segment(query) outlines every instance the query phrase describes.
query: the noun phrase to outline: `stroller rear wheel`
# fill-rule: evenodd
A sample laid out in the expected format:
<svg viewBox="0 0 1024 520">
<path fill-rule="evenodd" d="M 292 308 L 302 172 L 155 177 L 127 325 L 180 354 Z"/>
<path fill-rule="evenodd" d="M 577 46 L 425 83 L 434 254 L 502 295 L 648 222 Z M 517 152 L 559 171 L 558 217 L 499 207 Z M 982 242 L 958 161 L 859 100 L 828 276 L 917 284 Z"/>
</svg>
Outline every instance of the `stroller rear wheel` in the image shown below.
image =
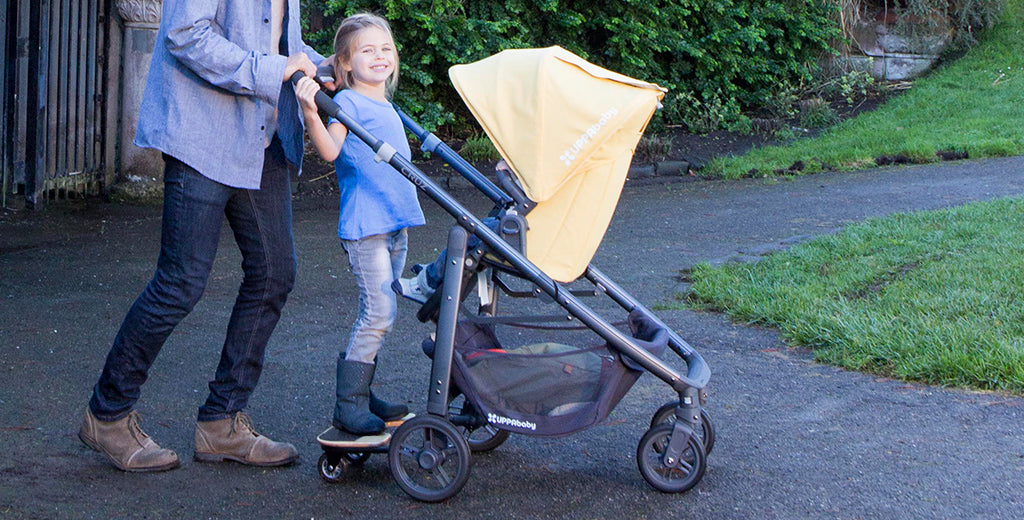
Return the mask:
<svg viewBox="0 0 1024 520">
<path fill-rule="evenodd" d="M 451 423 L 435 416 L 418 416 L 402 424 L 393 434 L 389 448 L 389 464 L 394 478 L 400 487 L 412 497 L 425 502 L 439 502 L 451 497 L 462 489 L 469 477 L 471 451 L 465 438 Z"/>
<path fill-rule="evenodd" d="M 488 423 L 481 426 L 471 426 L 455 425 L 466 440 L 472 452 L 485 452 L 493 450 L 502 444 L 509 438 L 510 432 L 499 429 Z M 471 419 L 481 422 L 487 422 L 484 418 L 480 417 L 480 412 L 460 394 L 456 394 L 454 397 L 450 397 L 449 408 L 449 417 L 462 417 L 467 423 Z"/>
<path fill-rule="evenodd" d="M 714 425 L 708 413 L 702 408 L 700 412 L 701 427 L 699 431 L 693 432 L 699 439 L 704 447 L 706 455 L 710 455 L 714 447 L 716 434 Z M 660 424 L 674 424 L 676 420 L 675 414 L 675 410 L 678 405 L 678 402 L 669 402 L 658 409 L 653 416 L 650 426 L 652 428 Z"/>
<path fill-rule="evenodd" d="M 499 429 L 491 425 L 473 429 L 466 429 L 462 432 L 472 452 L 485 452 L 493 450 L 502 444 L 509 438 L 510 432 Z"/>
<path fill-rule="evenodd" d="M 667 450 L 675 425 L 661 424 L 649 429 L 639 442 L 637 453 L 637 463 L 642 476 L 651 486 L 660 491 L 670 493 L 678 493 L 687 491 L 693 487 L 701 480 L 706 469 L 706 456 L 704 447 L 696 436 L 690 435 L 677 458 L 667 457 Z"/>
</svg>

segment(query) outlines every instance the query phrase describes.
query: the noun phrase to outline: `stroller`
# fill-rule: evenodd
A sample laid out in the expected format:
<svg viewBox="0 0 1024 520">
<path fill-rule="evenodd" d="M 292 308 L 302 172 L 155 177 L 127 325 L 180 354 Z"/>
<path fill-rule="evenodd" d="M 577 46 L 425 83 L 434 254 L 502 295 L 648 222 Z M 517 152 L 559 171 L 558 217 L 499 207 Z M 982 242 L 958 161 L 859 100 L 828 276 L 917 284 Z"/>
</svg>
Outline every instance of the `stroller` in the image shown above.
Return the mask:
<svg viewBox="0 0 1024 520">
<path fill-rule="evenodd" d="M 494 203 L 488 219 L 498 225 L 486 225 L 394 149 L 366 132 L 323 93 L 317 94 L 317 106 L 340 121 L 456 220 L 446 239 L 443 282 L 417 312 L 418 319 L 437 328 L 422 348 L 432 361 L 426 414 L 414 417 L 395 429 L 388 446 L 373 450 L 325 450 L 318 463 L 321 478 L 337 481 L 350 464 L 364 462 L 371 451 L 387 452 L 393 477 L 402 489 L 416 499 L 435 503 L 455 495 L 468 480 L 471 453 L 495 449 L 512 434 L 560 437 L 602 422 L 646 370 L 671 387 L 679 396 L 656 411 L 636 450 L 640 473 L 649 484 L 663 492 L 685 492 L 701 481 L 716 433 L 704 407 L 710 371 L 700 355 L 650 311 L 590 263 L 615 209 L 636 145 L 665 92 L 661 87 L 600 68 L 561 48 L 508 50 L 474 63 L 451 67 L 450 78 L 465 102 L 512 170 L 491 181 L 454 151 L 399 110 L 405 127 L 422 142 L 421 150 L 439 156 Z M 626 312 L 628 331 L 581 302 L 587 296 L 599 297 L 604 306 Z M 679 373 L 659 358 L 667 349 L 676 353 L 686 363 L 686 374 Z M 551 340 L 556 336 L 579 336 L 581 332 L 602 342 L 581 346 Z M 510 330 L 517 341 L 513 346 L 503 345 L 498 332 Z M 508 311 L 497 303 L 506 298 L 517 301 Z"/>
</svg>

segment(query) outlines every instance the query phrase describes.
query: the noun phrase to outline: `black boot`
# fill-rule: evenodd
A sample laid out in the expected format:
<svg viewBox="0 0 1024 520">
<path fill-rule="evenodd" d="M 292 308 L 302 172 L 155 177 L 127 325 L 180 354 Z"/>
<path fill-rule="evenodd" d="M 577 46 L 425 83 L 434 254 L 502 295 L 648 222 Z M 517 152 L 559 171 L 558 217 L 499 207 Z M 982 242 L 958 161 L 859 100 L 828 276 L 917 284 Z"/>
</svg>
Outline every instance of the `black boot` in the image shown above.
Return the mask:
<svg viewBox="0 0 1024 520">
<path fill-rule="evenodd" d="M 384 421 L 369 411 L 370 396 L 369 385 L 373 376 L 374 365 L 360 362 L 347 360 L 339 357 L 337 369 L 337 399 L 332 422 L 335 427 L 354 434 L 363 435 L 381 433 L 385 428 Z"/>
<path fill-rule="evenodd" d="M 391 404 L 376 397 L 370 388 L 369 395 L 369 411 L 386 422 L 396 421 L 404 417 L 408 414 L 409 410 L 407 406 L 403 404 Z M 376 368 L 379 364 L 379 357 L 371 372 L 371 383 L 375 374 Z"/>
</svg>

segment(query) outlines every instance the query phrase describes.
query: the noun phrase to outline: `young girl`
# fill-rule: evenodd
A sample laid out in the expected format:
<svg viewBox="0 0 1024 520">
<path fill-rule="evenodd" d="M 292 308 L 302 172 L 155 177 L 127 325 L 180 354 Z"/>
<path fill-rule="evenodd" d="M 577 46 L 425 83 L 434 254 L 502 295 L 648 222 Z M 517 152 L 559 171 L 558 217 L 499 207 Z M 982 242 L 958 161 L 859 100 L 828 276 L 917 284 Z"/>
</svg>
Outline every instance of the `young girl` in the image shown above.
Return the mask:
<svg viewBox="0 0 1024 520">
<path fill-rule="evenodd" d="M 315 81 L 305 77 L 297 84 L 296 93 L 300 100 L 311 141 L 325 160 L 334 161 L 340 190 L 340 200 L 338 233 L 359 287 L 359 311 L 346 352 L 338 357 L 336 399 L 332 423 L 335 428 L 352 434 L 363 435 L 383 432 L 386 421 L 402 418 L 408 411 L 404 405 L 391 405 L 374 397 L 370 389 L 376 366 L 376 356 L 385 335 L 393 325 L 397 309 L 396 296 L 389 286 L 403 271 L 407 250 L 407 228 L 425 224 L 414 186 L 385 162 L 375 162 L 373 150 L 332 117 L 324 127 L 313 99 L 319 88 Z M 369 14 L 358 14 L 344 19 L 338 30 L 334 41 L 336 81 L 342 89 L 334 98 L 344 111 L 374 135 L 395 147 L 407 159 L 411 154 L 401 119 L 388 100 L 397 82 L 399 61 L 389 24 L 382 18 Z"/>
</svg>

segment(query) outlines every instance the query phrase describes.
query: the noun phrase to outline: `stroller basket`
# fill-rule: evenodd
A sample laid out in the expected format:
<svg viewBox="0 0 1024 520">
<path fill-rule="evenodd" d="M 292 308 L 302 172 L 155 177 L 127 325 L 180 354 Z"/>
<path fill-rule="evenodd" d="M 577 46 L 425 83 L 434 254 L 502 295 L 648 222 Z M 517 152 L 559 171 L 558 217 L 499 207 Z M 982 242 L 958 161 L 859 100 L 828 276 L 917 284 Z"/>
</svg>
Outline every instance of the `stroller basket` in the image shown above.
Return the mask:
<svg viewBox="0 0 1024 520">
<path fill-rule="evenodd" d="M 606 345 L 581 348 L 555 343 L 541 343 L 506 349 L 502 347 L 492 326 L 463 321 L 458 324 L 455 337 L 454 376 L 457 385 L 493 426 L 512 432 L 541 436 L 559 436 L 579 431 L 604 420 L 642 374 L 641 369 Z M 629 317 L 630 328 L 637 344 L 659 358 L 667 346 L 667 333 L 636 312 Z"/>
</svg>

